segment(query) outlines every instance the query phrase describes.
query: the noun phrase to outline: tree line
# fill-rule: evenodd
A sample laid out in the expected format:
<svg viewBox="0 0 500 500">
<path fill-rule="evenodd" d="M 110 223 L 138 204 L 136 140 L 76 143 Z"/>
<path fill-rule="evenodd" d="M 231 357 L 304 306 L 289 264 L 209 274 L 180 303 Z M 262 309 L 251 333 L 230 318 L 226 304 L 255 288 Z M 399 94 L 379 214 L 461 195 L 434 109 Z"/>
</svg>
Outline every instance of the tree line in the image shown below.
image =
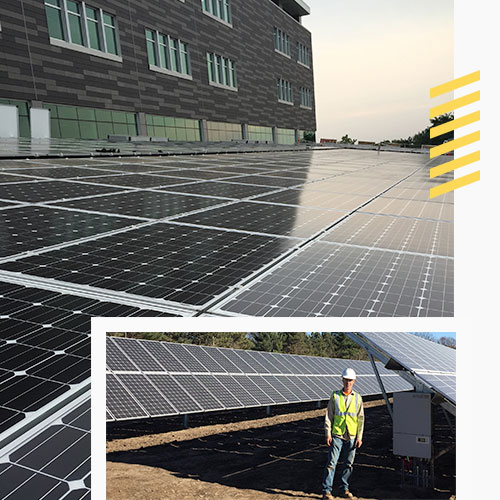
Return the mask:
<svg viewBox="0 0 500 500">
<path fill-rule="evenodd" d="M 109 335 L 143 339 L 185 343 L 239 349 L 243 349 L 291 354 L 308 355 L 325 357 L 368 360 L 365 351 L 343 333 L 326 333 L 322 332 L 306 333 L 279 333 L 275 332 L 259 333 L 216 333 L 196 332 L 162 333 L 154 332 L 146 333 L 107 333 Z"/>
<path fill-rule="evenodd" d="M 227 332 L 223 333 L 191 332 L 166 333 L 152 332 L 133 333 L 107 333 L 109 335 L 141 339 L 163 341 L 221 347 L 291 354 L 307 355 L 324 357 L 365 360 L 369 359 L 364 349 L 359 346 L 343 333 L 320 332 L 304 333 L 284 333 L 280 332 L 248 333 Z M 429 333 L 415 333 L 420 337 L 436 342 L 456 350 L 456 342 L 454 338 L 443 336 L 437 339 Z"/>
</svg>

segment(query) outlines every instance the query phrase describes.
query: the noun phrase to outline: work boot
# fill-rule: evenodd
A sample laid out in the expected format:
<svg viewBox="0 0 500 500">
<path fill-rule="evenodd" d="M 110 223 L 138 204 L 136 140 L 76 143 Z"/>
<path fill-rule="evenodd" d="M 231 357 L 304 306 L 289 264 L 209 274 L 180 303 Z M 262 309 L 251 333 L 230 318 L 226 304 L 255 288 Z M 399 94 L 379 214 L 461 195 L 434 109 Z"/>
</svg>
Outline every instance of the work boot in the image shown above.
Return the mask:
<svg viewBox="0 0 500 500">
<path fill-rule="evenodd" d="M 353 499 L 357 498 L 348 490 L 346 490 L 338 496 L 342 497 L 340 498 L 346 498 Z"/>
<path fill-rule="evenodd" d="M 330 491 L 326 491 L 322 493 L 324 494 L 323 495 L 322 500 L 334 500 L 334 498 Z"/>
</svg>

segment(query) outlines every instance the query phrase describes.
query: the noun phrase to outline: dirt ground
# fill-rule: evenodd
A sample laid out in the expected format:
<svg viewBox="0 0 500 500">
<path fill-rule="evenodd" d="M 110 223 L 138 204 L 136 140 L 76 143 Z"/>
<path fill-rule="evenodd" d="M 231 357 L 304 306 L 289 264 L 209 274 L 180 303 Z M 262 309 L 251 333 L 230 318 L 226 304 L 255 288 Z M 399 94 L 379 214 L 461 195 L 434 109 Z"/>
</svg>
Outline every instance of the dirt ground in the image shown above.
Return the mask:
<svg viewBox="0 0 500 500">
<path fill-rule="evenodd" d="M 327 453 L 323 435 L 324 408 L 266 417 L 262 410 L 249 411 L 245 414 L 190 417 L 191 428 L 182 429 L 179 420 L 126 423 L 108 428 L 107 459 L 107 500 L 189 500 L 193 499 L 242 500 L 281 500 L 321 498 L 321 481 Z M 437 459 L 435 464 L 436 488 L 424 490 L 401 484 L 400 461 L 391 453 L 392 425 L 387 410 L 381 401 L 365 402 L 366 422 L 362 448 L 358 450 L 350 483 L 352 492 L 363 500 L 426 498 L 433 499 L 455 499 L 455 452 L 448 453 Z M 438 413 L 435 419 L 436 446 L 446 447 L 453 439 L 448 427 Z"/>
</svg>

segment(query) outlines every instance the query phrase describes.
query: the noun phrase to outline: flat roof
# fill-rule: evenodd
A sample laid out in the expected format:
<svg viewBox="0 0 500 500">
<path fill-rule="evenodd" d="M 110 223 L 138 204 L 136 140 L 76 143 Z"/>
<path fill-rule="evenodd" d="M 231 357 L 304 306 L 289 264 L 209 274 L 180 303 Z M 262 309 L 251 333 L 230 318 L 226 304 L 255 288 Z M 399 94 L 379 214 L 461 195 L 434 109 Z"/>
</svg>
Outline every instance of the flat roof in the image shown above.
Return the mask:
<svg viewBox="0 0 500 500">
<path fill-rule="evenodd" d="M 444 179 L 429 179 L 429 155 L 341 149 L 330 150 L 170 156 L 13 159 L 0 160 L 0 223 L 6 232 L 0 254 L 0 280 L 115 302 L 160 313 L 187 316 L 213 315 L 358 317 L 363 316 L 453 316 L 453 192 L 430 200 L 429 189 Z"/>
</svg>

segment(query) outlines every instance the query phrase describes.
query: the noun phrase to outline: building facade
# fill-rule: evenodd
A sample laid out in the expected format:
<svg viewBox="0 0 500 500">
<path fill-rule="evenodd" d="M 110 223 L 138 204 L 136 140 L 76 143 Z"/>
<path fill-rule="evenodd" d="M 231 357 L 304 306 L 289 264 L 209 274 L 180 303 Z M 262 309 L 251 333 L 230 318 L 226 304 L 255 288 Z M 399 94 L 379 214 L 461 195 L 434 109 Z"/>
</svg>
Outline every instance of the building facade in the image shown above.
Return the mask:
<svg viewBox="0 0 500 500">
<path fill-rule="evenodd" d="M 300 23 L 301 16 L 309 14 L 309 8 L 300 0 L 92 0 L 16 0 L 0 2 L 0 103 L 3 107 L 17 105 L 19 118 L 18 136 L 31 137 L 30 118 L 34 109 L 50 110 L 50 136 L 60 138 L 102 139 L 110 135 L 144 135 L 178 140 L 209 141 L 244 139 L 290 144 L 302 137 L 302 132 L 316 130 L 311 35 Z"/>
</svg>

